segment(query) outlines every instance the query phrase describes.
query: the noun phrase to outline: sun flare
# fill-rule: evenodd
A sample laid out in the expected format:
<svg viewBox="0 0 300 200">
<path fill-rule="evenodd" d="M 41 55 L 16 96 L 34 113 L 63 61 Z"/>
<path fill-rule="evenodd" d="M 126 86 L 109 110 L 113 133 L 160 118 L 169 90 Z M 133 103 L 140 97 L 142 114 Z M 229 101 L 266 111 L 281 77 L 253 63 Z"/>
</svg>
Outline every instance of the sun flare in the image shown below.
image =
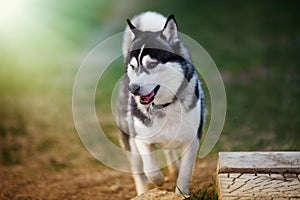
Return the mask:
<svg viewBox="0 0 300 200">
<path fill-rule="evenodd" d="M 10 26 L 16 23 L 23 18 L 24 14 L 26 14 L 26 10 L 28 3 L 28 1 L 26 0 L 0 0 L 0 25 L 1 27 L 6 26 Z"/>
</svg>

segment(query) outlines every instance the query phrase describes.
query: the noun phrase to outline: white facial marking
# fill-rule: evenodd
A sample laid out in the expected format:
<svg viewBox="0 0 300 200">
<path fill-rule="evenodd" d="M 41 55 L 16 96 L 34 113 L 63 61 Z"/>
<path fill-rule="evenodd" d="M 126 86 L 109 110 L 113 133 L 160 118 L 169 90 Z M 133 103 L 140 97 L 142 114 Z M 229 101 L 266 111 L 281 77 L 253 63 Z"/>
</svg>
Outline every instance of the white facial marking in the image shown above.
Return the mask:
<svg viewBox="0 0 300 200">
<path fill-rule="evenodd" d="M 138 64 L 137 60 L 134 56 L 129 63 L 130 66 L 128 67 L 130 67 L 134 66 L 132 67 L 137 68 Z"/>
<path fill-rule="evenodd" d="M 131 81 L 136 78 L 135 68 L 136 69 L 138 65 L 137 59 L 134 57 L 133 57 L 128 64 L 127 69 L 127 74 L 129 78 Z"/>
<path fill-rule="evenodd" d="M 145 43 L 141 48 L 138 58 L 139 61 L 141 58 L 142 53 L 145 46 Z"/>
</svg>

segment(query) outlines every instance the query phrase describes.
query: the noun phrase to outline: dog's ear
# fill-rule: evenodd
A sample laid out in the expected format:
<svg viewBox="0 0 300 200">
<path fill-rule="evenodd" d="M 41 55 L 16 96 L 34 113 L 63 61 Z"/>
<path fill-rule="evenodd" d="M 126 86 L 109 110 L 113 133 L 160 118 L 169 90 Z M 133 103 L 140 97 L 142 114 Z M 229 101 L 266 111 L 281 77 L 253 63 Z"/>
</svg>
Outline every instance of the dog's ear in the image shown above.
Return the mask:
<svg viewBox="0 0 300 200">
<path fill-rule="evenodd" d="M 174 14 L 170 15 L 167 19 L 164 27 L 162 31 L 162 35 L 164 39 L 165 38 L 168 42 L 175 42 L 178 38 L 178 30 L 177 25 Z"/>
<path fill-rule="evenodd" d="M 128 18 L 127 20 L 127 23 L 132 32 L 136 37 L 140 32 L 131 22 Z"/>
</svg>

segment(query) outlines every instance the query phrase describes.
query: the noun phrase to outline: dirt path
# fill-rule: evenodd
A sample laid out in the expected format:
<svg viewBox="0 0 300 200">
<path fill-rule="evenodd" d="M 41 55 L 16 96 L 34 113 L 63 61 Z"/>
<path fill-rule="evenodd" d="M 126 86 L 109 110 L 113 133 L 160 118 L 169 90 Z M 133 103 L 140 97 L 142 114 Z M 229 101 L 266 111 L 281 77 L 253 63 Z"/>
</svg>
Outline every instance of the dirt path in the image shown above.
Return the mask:
<svg viewBox="0 0 300 200">
<path fill-rule="evenodd" d="M 20 200 L 31 199 L 97 199 L 105 200 L 108 199 L 129 199 L 135 196 L 134 184 L 130 174 L 120 172 L 107 168 L 66 169 L 58 171 L 48 170 L 40 168 L 36 169 L 30 169 L 21 166 L 5 167 L 1 166 L 0 169 L 0 199 L 16 199 Z M 196 164 L 192 183 L 191 184 L 191 190 L 194 191 L 198 190 L 204 184 L 213 182 L 212 177 L 215 177 L 216 165 L 216 157 L 209 157 L 202 160 L 198 160 Z M 162 188 L 169 190 L 174 188 L 174 180 L 169 180 Z"/>
</svg>

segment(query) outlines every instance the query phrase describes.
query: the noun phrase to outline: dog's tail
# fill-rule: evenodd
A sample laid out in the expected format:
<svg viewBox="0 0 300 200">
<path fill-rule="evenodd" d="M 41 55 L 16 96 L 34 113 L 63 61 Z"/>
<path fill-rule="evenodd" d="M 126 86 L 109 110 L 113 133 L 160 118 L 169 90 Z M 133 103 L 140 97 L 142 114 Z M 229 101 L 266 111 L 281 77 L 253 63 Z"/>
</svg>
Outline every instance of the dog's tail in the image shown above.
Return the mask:
<svg viewBox="0 0 300 200">
<path fill-rule="evenodd" d="M 166 21 L 166 17 L 158 13 L 150 11 L 139 14 L 139 15 L 133 17 L 130 21 L 137 29 L 144 31 L 157 31 L 162 30 Z M 122 49 L 124 57 L 125 57 L 129 50 L 131 44 L 134 38 L 134 34 L 133 33 L 130 29 L 128 25 L 127 25 L 125 29 L 124 35 L 123 38 L 123 45 Z"/>
</svg>

